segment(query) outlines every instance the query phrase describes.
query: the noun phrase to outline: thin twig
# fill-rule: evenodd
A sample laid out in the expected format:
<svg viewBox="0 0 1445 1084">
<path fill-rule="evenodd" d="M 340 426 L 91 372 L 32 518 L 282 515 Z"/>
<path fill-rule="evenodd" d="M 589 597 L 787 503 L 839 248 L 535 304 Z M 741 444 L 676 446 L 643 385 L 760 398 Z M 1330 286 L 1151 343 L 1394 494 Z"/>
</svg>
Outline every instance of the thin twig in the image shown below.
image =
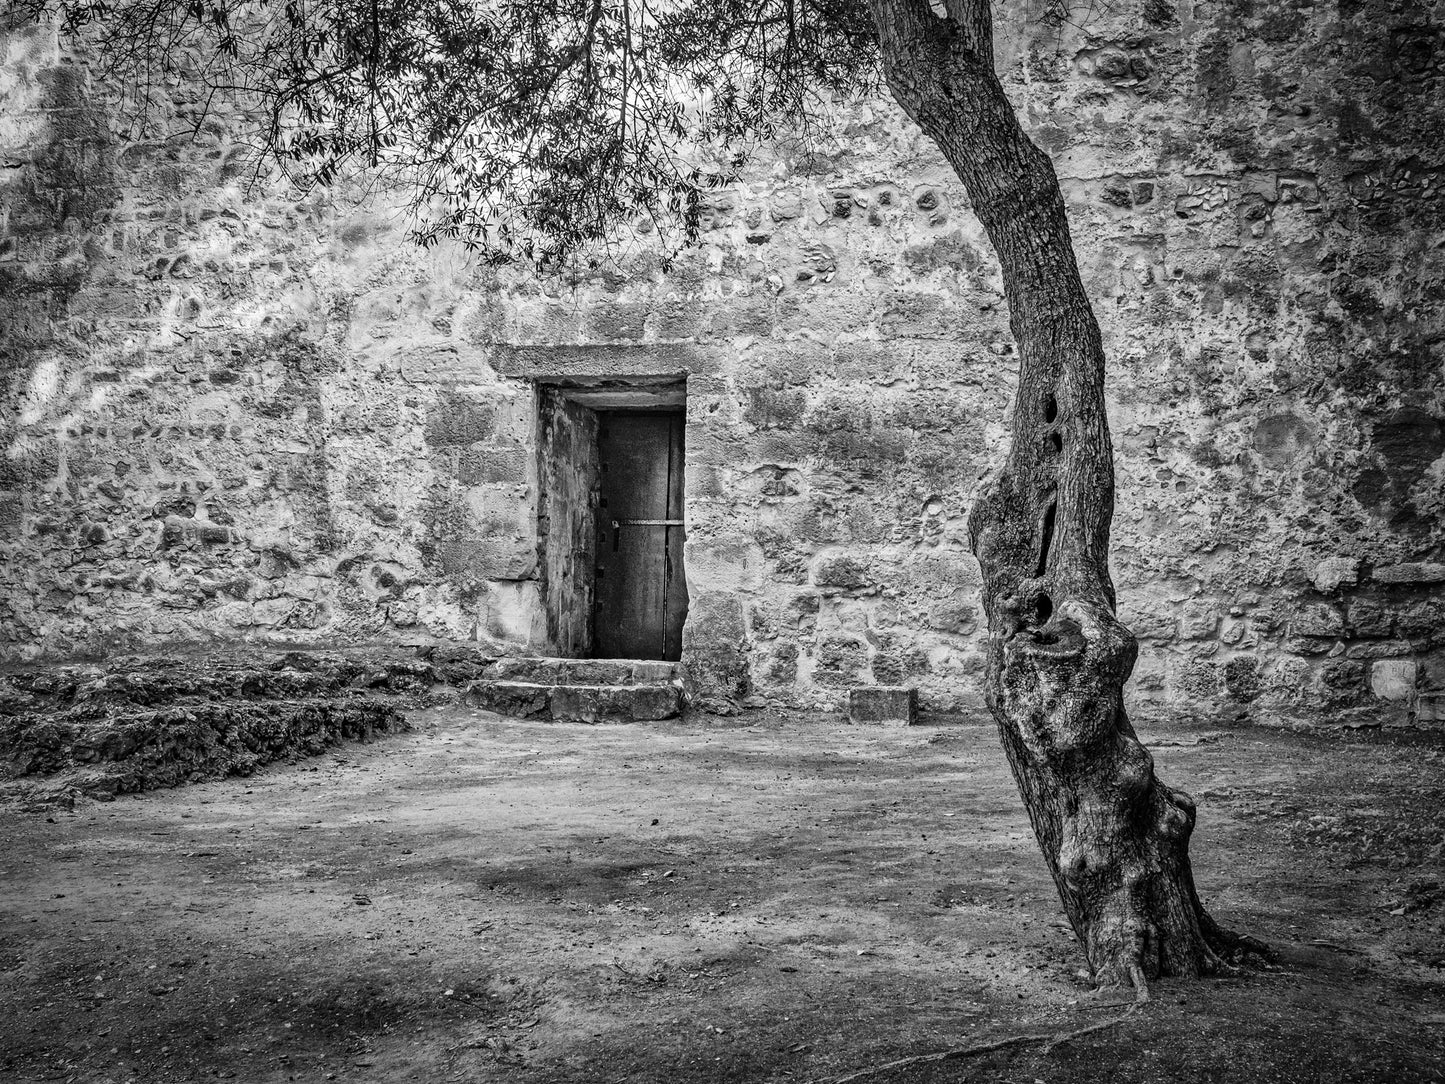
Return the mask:
<svg viewBox="0 0 1445 1084">
<path fill-rule="evenodd" d="M 856 1071 L 840 1077 L 818 1079 L 808 1084 L 847 1084 L 881 1073 L 923 1064 L 931 1064 L 994 1052 L 1002 1049 L 1034 1043 L 1046 1043 L 1042 1051 L 1046 1056 L 1057 1046 L 1086 1035 L 1116 1026 L 1134 1014 L 1138 1006 L 1132 1006 L 1119 1017 L 1069 1032 L 1019 1035 L 983 1044 L 956 1048 L 928 1054 L 912 1056 Z"/>
</svg>

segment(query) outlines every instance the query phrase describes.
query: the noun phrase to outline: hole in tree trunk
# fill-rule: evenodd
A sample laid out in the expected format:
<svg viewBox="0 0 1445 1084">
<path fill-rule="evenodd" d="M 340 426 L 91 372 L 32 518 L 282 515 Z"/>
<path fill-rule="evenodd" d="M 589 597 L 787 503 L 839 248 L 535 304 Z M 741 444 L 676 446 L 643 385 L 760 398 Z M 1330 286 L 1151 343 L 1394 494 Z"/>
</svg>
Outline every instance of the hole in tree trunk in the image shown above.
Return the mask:
<svg viewBox="0 0 1445 1084">
<path fill-rule="evenodd" d="M 1056 431 L 1048 434 L 1048 441 L 1050 446 L 1055 453 L 1062 453 L 1063 441 L 1062 434 Z"/>
<path fill-rule="evenodd" d="M 1038 566 L 1035 576 L 1043 576 L 1047 570 L 1047 563 L 1051 548 L 1055 525 L 1057 502 L 1050 502 L 1044 514 L 1041 527 L 1041 540 Z"/>
<path fill-rule="evenodd" d="M 1045 402 L 1044 419 L 1046 423 L 1052 423 L 1056 418 L 1058 414 L 1058 408 L 1056 400 L 1053 395 L 1049 395 Z"/>
<path fill-rule="evenodd" d="M 1041 593 L 1038 597 L 1036 602 L 1037 624 L 1041 626 L 1047 623 L 1051 617 L 1052 613 L 1052 600 L 1047 594 Z"/>
</svg>

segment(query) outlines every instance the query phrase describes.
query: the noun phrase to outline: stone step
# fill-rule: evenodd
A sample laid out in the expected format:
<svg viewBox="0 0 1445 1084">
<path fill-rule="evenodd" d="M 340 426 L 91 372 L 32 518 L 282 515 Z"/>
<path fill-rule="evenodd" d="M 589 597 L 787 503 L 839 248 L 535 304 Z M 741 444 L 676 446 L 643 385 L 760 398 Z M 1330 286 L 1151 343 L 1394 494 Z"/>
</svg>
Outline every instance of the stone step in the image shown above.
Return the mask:
<svg viewBox="0 0 1445 1084">
<path fill-rule="evenodd" d="M 660 661 L 616 659 L 522 657 L 503 657 L 490 661 L 478 676 L 480 680 L 560 686 L 612 686 L 669 684 L 678 680 L 678 664 Z"/>
<path fill-rule="evenodd" d="M 659 720 L 680 716 L 683 706 L 681 686 L 674 684 L 549 684 L 521 681 L 482 680 L 468 685 L 463 698 L 471 705 L 518 718 L 594 723 L 598 722 Z"/>
</svg>

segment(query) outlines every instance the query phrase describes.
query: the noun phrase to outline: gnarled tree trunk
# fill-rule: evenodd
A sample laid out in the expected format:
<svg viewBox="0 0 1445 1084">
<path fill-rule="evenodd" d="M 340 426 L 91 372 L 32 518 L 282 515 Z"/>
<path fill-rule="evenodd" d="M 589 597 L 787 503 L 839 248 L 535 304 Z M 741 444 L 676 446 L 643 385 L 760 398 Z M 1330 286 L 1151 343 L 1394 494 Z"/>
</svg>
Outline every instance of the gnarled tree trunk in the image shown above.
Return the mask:
<svg viewBox="0 0 1445 1084">
<path fill-rule="evenodd" d="M 1104 403 L 1104 357 L 1099 330 L 1079 275 L 1059 185 L 1050 160 L 1023 132 L 993 68 L 991 19 L 987 0 L 947 0 L 947 15 L 937 15 L 926 0 L 868 0 L 878 32 L 886 77 L 897 100 L 939 147 L 960 177 L 1000 260 L 1020 368 L 1008 459 L 977 500 L 968 520 L 973 548 L 983 570 L 983 600 L 990 629 L 986 692 L 1014 775 L 1070 922 L 1099 981 L 1132 983 L 1143 998 L 1151 977 L 1211 973 L 1248 940 L 1221 930 L 1204 911 L 1195 892 L 1187 849 L 1196 814 L 1191 798 L 1159 781 L 1123 710 L 1122 690 L 1136 660 L 1136 639 L 1117 619 L 1107 556 L 1113 501 L 1112 451 Z"/>
</svg>

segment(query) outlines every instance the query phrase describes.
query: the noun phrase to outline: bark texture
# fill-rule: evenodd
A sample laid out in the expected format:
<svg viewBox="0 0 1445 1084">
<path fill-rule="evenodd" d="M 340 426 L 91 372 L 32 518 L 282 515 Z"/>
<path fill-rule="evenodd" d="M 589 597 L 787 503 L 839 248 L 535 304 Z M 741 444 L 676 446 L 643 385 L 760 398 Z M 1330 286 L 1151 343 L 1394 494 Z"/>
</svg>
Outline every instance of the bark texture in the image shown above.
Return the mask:
<svg viewBox="0 0 1445 1084">
<path fill-rule="evenodd" d="M 1000 260 L 1020 369 L 1009 456 L 970 512 L 970 536 L 983 573 L 983 600 L 990 630 L 986 694 L 1036 835 L 1070 921 L 1098 980 L 1131 984 L 1146 997 L 1148 979 L 1166 975 L 1193 976 L 1220 970 L 1239 948 L 1263 946 L 1221 930 L 1197 899 L 1187 850 L 1196 814 L 1191 798 L 1159 780 L 1122 707 L 1122 690 L 1136 659 L 1135 637 L 1115 618 L 1115 594 L 1107 566 L 1114 488 L 1112 450 L 1104 403 L 1104 355 L 1099 330 L 1078 272 L 1060 188 L 1050 160 L 1024 133 L 993 69 L 988 0 L 949 0 L 943 15 L 923 0 L 868 0 L 879 36 L 886 77 L 896 99 L 940 149 L 961 178 Z"/>
</svg>

